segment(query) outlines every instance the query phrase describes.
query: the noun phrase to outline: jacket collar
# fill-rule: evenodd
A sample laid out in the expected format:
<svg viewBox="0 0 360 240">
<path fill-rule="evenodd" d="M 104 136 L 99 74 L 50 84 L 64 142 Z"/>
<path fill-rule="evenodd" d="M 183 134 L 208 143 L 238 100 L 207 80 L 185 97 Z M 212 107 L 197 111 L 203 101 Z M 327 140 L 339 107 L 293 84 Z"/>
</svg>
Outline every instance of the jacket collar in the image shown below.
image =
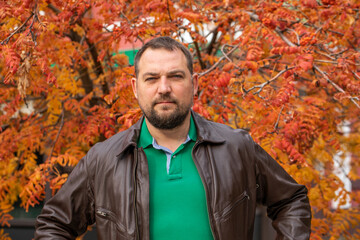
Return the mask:
<svg viewBox="0 0 360 240">
<path fill-rule="evenodd" d="M 206 142 L 217 143 L 221 143 L 225 142 L 225 138 L 216 131 L 218 130 L 213 127 L 215 123 L 205 119 L 198 114 L 191 110 L 191 113 L 193 117 L 197 131 L 198 136 L 198 140 Z"/>
<path fill-rule="evenodd" d="M 202 142 L 221 143 L 225 142 L 225 140 L 214 128 L 214 123 L 205 119 L 196 113 L 192 109 L 191 112 L 197 131 L 198 140 Z M 131 147 L 136 148 L 138 139 L 140 135 L 141 126 L 144 119 L 143 115 L 136 123 L 123 133 L 125 134 L 121 141 L 119 145 L 119 152 L 118 156 L 126 150 Z"/>
<path fill-rule="evenodd" d="M 128 129 L 123 132 L 124 136 L 123 138 L 120 138 L 119 146 L 119 150 L 117 156 L 121 155 L 124 152 L 131 147 L 136 148 L 137 146 L 137 141 L 140 135 L 141 126 L 144 119 L 144 116 L 142 116 L 137 122 Z"/>
</svg>

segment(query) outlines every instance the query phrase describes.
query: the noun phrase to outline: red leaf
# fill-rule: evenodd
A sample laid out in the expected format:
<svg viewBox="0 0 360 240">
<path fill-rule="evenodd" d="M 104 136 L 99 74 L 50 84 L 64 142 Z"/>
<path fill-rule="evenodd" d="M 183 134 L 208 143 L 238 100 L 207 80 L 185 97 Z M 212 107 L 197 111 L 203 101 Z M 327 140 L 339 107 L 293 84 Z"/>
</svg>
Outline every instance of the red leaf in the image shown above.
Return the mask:
<svg viewBox="0 0 360 240">
<path fill-rule="evenodd" d="M 302 0 L 302 4 L 307 7 L 314 8 L 318 7 L 318 4 L 316 0 Z"/>
</svg>

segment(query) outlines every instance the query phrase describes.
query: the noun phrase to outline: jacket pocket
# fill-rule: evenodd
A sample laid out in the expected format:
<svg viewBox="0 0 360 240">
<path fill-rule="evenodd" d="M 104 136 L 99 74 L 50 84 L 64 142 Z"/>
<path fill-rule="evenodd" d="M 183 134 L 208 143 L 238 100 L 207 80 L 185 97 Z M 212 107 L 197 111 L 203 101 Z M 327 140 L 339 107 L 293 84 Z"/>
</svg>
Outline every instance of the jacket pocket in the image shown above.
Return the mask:
<svg viewBox="0 0 360 240">
<path fill-rule="evenodd" d="M 246 203 L 250 198 L 246 190 L 241 194 L 232 202 L 228 205 L 222 210 L 215 213 L 214 216 L 216 220 L 221 222 L 226 221 L 228 217 L 232 212 L 235 209 L 240 205 L 243 203 Z"/>
<path fill-rule="evenodd" d="M 101 236 L 100 240 L 101 239 L 125 239 L 127 240 L 134 239 L 134 236 L 128 234 L 126 229 L 124 225 L 120 222 L 118 216 L 117 218 L 116 214 L 111 211 L 104 208 L 98 207 L 95 212 L 97 217 L 96 223 L 97 225 L 98 236 Z"/>
<path fill-rule="evenodd" d="M 250 196 L 246 190 L 239 195 L 235 198 L 229 201 L 229 204 L 225 205 L 225 207 L 214 213 L 214 217 L 216 222 L 216 226 L 221 240 L 236 239 L 251 239 L 252 230 L 249 226 L 249 221 L 251 221 L 251 218 L 249 219 Z"/>
</svg>

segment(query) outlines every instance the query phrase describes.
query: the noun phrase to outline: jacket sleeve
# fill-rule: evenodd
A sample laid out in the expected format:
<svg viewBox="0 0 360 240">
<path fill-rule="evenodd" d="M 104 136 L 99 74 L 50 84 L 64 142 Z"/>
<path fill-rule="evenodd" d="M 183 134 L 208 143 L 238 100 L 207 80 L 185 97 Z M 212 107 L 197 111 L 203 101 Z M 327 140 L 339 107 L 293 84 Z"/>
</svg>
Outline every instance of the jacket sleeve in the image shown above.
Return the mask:
<svg viewBox="0 0 360 240">
<path fill-rule="evenodd" d="M 286 240 L 291 239 L 304 240 L 310 238 L 311 226 L 311 210 L 306 187 L 297 183 L 266 151 L 261 148 L 258 144 L 254 143 L 257 180 L 258 187 L 257 192 L 257 201 L 268 207 L 267 208 L 268 217 L 272 220 L 272 224 L 277 233 L 277 240 Z"/>
<path fill-rule="evenodd" d="M 41 213 L 37 218 L 35 226 L 35 239 L 74 239 L 79 235 L 83 234 L 87 230 L 87 226 L 94 223 L 94 200 L 88 170 L 89 153 L 82 159 L 81 159 L 68 178 L 66 182 L 62 187 L 44 206 Z"/>
</svg>

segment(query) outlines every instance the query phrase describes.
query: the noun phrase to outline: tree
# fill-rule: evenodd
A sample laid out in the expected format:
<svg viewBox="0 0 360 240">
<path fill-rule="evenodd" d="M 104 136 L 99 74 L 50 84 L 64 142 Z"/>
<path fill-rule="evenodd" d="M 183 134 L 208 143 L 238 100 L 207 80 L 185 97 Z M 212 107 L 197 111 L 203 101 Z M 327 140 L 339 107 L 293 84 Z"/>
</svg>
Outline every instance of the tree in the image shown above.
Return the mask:
<svg viewBox="0 0 360 240">
<path fill-rule="evenodd" d="M 255 140 L 279 162 L 298 182 L 307 186 L 313 213 L 312 239 L 360 239 L 360 230 L 353 229 L 360 223 L 360 212 L 356 207 L 360 202 L 360 193 L 346 188 L 335 171 L 342 171 L 350 181 L 359 180 L 360 156 L 360 23 L 359 19 L 360 3 L 355 0 L 245 1 L 225 0 L 221 1 L 159 0 L 108 1 L 104 0 L 9 0 L 0 2 L 0 50 L 2 57 L 0 61 L 0 176 L 0 223 L 5 226 L 12 217 L 9 213 L 18 200 L 26 210 L 42 201 L 47 182 L 54 194 L 66 180 L 69 172 L 93 145 L 132 125 L 141 115 L 130 86 L 130 80 L 134 75 L 134 68 L 129 65 L 127 57 L 118 51 L 124 43 L 143 43 L 156 36 L 167 35 L 187 43 L 195 58 L 195 70 L 200 75 L 200 87 L 193 109 L 208 119 L 235 127 L 248 129 Z M 345 160 L 351 158 L 350 171 L 343 167 Z M 333 200 L 338 200 L 338 208 L 330 208 Z M 354 207 L 343 208 L 350 201 Z"/>
</svg>

